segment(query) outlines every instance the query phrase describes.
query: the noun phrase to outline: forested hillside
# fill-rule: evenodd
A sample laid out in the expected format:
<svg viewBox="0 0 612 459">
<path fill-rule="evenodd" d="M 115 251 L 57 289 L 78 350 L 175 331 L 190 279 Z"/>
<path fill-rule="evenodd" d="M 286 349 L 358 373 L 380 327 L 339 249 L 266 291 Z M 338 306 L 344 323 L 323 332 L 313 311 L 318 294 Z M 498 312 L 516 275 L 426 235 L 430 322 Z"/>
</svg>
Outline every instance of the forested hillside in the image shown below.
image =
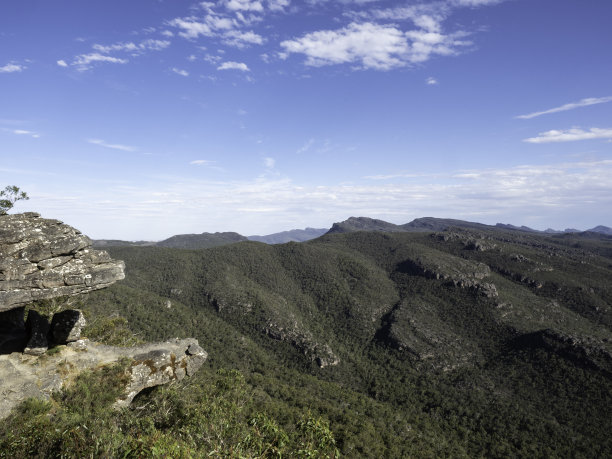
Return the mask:
<svg viewBox="0 0 612 459">
<path fill-rule="evenodd" d="M 208 367 L 171 394 L 175 403 L 191 406 L 191 391 L 217 377 L 215 372 L 237 370 L 243 389 L 249 393 L 248 416 L 235 418 L 236 428 L 247 434 L 258 413 L 295 437 L 305 418 L 328 425 L 340 453 L 348 456 L 391 457 L 510 457 L 603 457 L 612 455 L 612 265 L 612 238 L 594 234 L 549 236 L 497 229 L 450 228 L 442 232 L 356 232 L 327 235 L 309 242 L 272 245 L 248 241 L 199 251 L 154 247 L 120 247 L 109 249 L 113 257 L 126 262 L 126 280 L 106 290 L 90 294 L 84 309 L 91 319 L 90 335 L 120 342 L 133 334 L 144 340 L 194 336 L 209 353 Z M 151 392 L 145 409 L 130 416 L 151 420 L 159 435 L 178 435 L 177 425 L 159 421 L 153 409 L 167 397 L 163 390 Z M 115 313 L 111 327 L 104 317 Z"/>
</svg>

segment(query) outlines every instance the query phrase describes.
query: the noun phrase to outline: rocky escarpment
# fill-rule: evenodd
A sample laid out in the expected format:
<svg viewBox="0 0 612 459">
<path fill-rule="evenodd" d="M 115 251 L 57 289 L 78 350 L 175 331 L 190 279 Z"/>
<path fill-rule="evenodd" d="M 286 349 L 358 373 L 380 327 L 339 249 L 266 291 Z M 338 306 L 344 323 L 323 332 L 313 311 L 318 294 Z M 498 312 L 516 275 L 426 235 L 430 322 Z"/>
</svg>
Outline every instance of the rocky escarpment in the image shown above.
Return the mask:
<svg viewBox="0 0 612 459">
<path fill-rule="evenodd" d="M 316 363 L 321 368 L 338 365 L 341 361 L 328 344 L 316 339 L 293 314 L 280 314 L 267 310 L 268 316 L 264 324 L 259 327 L 261 332 L 273 339 L 291 344 L 311 361 Z M 218 296 L 209 292 L 206 296 L 218 313 L 231 316 L 235 314 L 246 315 L 252 314 L 255 306 L 253 301 L 240 301 L 234 295 Z"/>
<path fill-rule="evenodd" d="M 52 393 L 69 384 L 80 372 L 115 363 L 121 359 L 127 358 L 131 361 L 127 365 L 128 379 L 122 397 L 114 403 L 117 408 L 129 405 L 135 396 L 143 389 L 179 380 L 192 375 L 200 368 L 207 358 L 207 353 L 200 347 L 195 339 L 179 339 L 163 343 L 157 343 L 125 348 L 102 345 L 83 340 L 79 340 L 64 346 L 60 346 L 56 352 L 41 358 L 19 353 L 0 355 L 0 419 L 6 417 L 14 407 L 27 398 L 49 399 Z"/>
<path fill-rule="evenodd" d="M 111 259 L 107 252 L 92 249 L 90 239 L 75 229 L 57 220 L 39 218 L 40 214 L 32 213 L 0 216 L 0 312 L 20 307 L 37 300 L 81 294 L 106 287 L 124 278 L 124 262 Z"/>
<path fill-rule="evenodd" d="M 565 333 L 550 329 L 544 329 L 532 333 L 524 334 L 516 338 L 512 344 L 518 349 L 525 348 L 543 348 L 553 352 L 584 367 L 595 368 L 610 377 L 612 376 L 612 353 L 609 348 L 610 338 L 604 338 L 586 337 Z"/>
<path fill-rule="evenodd" d="M 0 419 L 7 416 L 12 408 L 26 398 L 49 398 L 52 393 L 60 389 L 82 371 L 113 363 L 126 358 L 131 360 L 127 370 L 128 376 L 124 394 L 116 403 L 117 407 L 127 406 L 141 390 L 193 375 L 208 357 L 195 339 L 175 340 L 171 342 L 150 344 L 128 348 L 112 347 L 80 339 L 81 330 L 87 322 L 80 310 L 63 310 L 48 318 L 37 310 L 35 301 L 78 295 L 107 287 L 124 278 L 124 263 L 110 258 L 107 252 L 92 249 L 90 239 L 75 229 L 57 220 L 44 219 L 35 213 L 0 216 Z M 24 321 L 25 306 L 29 306 L 27 321 Z M 47 352 L 51 345 L 54 352 Z"/>
<path fill-rule="evenodd" d="M 471 260 L 464 259 L 440 252 L 431 252 L 423 252 L 412 258 L 407 259 L 397 265 L 397 270 L 400 272 L 424 277 L 430 279 L 444 280 L 446 284 L 475 291 L 480 294 L 489 298 L 493 298 L 498 296 L 497 287 L 491 282 L 483 281 L 490 276 L 491 271 L 488 265 Z"/>
<path fill-rule="evenodd" d="M 299 350 L 312 361 L 313 361 L 321 368 L 338 365 L 341 361 L 335 354 L 327 343 L 318 343 L 309 331 L 300 331 L 300 328 L 295 324 L 291 327 L 286 328 L 279 324 L 272 321 L 268 321 L 263 331 L 267 335 L 276 340 L 288 342 Z"/>
</svg>

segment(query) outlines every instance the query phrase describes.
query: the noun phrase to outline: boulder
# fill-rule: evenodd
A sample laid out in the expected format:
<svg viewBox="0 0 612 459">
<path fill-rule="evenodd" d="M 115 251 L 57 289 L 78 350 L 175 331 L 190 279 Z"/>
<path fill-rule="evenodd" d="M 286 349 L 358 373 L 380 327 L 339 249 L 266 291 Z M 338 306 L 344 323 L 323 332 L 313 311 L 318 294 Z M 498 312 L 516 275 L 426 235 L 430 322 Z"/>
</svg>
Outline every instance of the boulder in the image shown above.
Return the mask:
<svg viewBox="0 0 612 459">
<path fill-rule="evenodd" d="M 74 228 L 57 220 L 41 218 L 38 213 L 29 213 L 0 216 L 0 312 L 18 308 L 37 300 L 76 295 L 107 287 L 115 282 L 124 278 L 124 262 L 111 259 L 107 252 L 91 249 L 92 241 Z"/>
</svg>

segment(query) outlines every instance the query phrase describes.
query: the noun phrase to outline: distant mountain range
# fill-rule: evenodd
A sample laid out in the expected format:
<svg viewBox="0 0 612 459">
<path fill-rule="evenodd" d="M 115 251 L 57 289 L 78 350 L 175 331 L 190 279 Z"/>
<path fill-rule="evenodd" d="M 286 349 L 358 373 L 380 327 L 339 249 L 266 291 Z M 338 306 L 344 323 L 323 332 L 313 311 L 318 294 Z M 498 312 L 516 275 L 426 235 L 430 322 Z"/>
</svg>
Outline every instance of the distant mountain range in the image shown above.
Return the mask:
<svg viewBox="0 0 612 459">
<path fill-rule="evenodd" d="M 397 225 L 381 220 L 364 217 L 351 217 L 343 222 L 334 223 L 328 234 L 345 233 L 349 232 L 362 231 L 395 232 L 417 232 L 444 231 L 451 227 L 458 227 L 476 229 L 483 229 L 491 227 L 483 224 L 451 219 L 444 219 L 429 217 L 419 218 L 402 225 Z"/>
<path fill-rule="evenodd" d="M 303 229 L 298 229 L 276 233 L 264 236 L 260 236 L 256 235 L 252 236 L 247 236 L 249 240 L 261 242 L 269 244 L 277 244 L 291 242 L 302 242 L 319 237 L 328 232 L 328 228 L 311 228 L 310 227 Z"/>
<path fill-rule="evenodd" d="M 612 235 L 612 228 L 601 225 L 585 231 L 574 229 L 566 229 L 562 231 L 551 229 L 550 228 L 544 231 L 533 229 L 526 226 L 517 226 L 510 224 L 497 223 L 496 225 L 488 225 L 480 223 L 453 219 L 446 219 L 430 217 L 418 218 L 408 223 L 400 225 L 393 224 L 385 221 L 366 217 L 352 217 L 342 222 L 334 223 L 332 227 L 327 234 L 343 233 L 359 231 L 402 232 L 411 232 L 444 231 L 452 227 L 477 230 L 482 230 L 496 228 L 501 229 L 543 234 L 584 233 L 598 233 L 606 235 Z"/>
<path fill-rule="evenodd" d="M 476 230 L 484 230 L 493 228 L 539 234 L 594 233 L 612 236 L 612 228 L 600 225 L 585 231 L 569 228 L 562 231 L 549 228 L 542 231 L 523 226 L 499 223 L 492 225 L 453 219 L 448 219 L 429 217 L 418 218 L 406 224 L 398 225 L 381 220 L 364 217 L 351 217 L 345 221 L 334 223 L 330 229 L 320 228 L 314 228 L 296 229 L 262 236 L 256 235 L 246 237 L 235 232 L 224 232 L 176 235 L 159 242 L 149 241 L 93 240 L 93 246 L 99 248 L 125 246 L 155 246 L 188 249 L 196 249 L 209 248 L 248 240 L 271 244 L 280 244 L 290 242 L 303 242 L 317 238 L 325 234 L 347 233 L 360 231 L 389 232 L 434 232 L 445 231 L 452 227 Z"/>
<path fill-rule="evenodd" d="M 246 237 L 234 232 L 226 232 L 206 233 L 198 234 L 188 234 L 176 235 L 164 240 L 158 242 L 152 241 L 138 241 L 108 240 L 104 239 L 100 240 L 93 240 L 94 247 L 103 249 L 109 247 L 124 247 L 128 246 L 135 247 L 151 246 L 177 248 L 184 249 L 198 249 L 215 247 L 248 240 Z"/>
<path fill-rule="evenodd" d="M 103 239 L 92 241 L 95 248 L 134 246 L 152 246 L 176 248 L 189 249 L 198 249 L 215 247 L 250 240 L 270 244 L 278 244 L 290 242 L 302 242 L 316 238 L 328 232 L 328 228 L 306 228 L 304 229 L 298 229 L 261 236 L 257 235 L 246 237 L 235 232 L 224 232 L 176 235 L 162 241 L 157 242 L 153 241 L 137 241 L 109 240 Z"/>
<path fill-rule="evenodd" d="M 235 232 L 226 232 L 206 233 L 207 232 L 199 234 L 190 234 L 176 235 L 155 244 L 156 246 L 189 249 L 209 248 L 248 240 L 247 238 Z"/>
</svg>

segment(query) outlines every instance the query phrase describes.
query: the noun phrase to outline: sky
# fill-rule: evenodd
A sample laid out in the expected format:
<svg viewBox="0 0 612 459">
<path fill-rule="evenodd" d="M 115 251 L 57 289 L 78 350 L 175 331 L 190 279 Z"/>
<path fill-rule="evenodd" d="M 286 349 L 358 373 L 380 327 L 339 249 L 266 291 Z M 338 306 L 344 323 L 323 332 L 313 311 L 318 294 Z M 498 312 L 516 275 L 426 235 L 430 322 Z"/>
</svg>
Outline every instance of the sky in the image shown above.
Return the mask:
<svg viewBox="0 0 612 459">
<path fill-rule="evenodd" d="M 400 224 L 425 216 L 558 229 L 612 225 L 612 4 L 609 0 L 479 0 L 399 1 L 371 0 L 224 0 L 205 2 L 177 0 L 1 0 L 0 5 L 0 186 L 17 185 L 31 197 L 16 204 L 12 212 L 37 211 L 44 217 L 62 220 L 95 239 L 160 240 L 175 234 L 232 231 L 245 235 L 266 234 L 302 227 L 326 228 L 351 216 L 366 216 Z"/>
</svg>

